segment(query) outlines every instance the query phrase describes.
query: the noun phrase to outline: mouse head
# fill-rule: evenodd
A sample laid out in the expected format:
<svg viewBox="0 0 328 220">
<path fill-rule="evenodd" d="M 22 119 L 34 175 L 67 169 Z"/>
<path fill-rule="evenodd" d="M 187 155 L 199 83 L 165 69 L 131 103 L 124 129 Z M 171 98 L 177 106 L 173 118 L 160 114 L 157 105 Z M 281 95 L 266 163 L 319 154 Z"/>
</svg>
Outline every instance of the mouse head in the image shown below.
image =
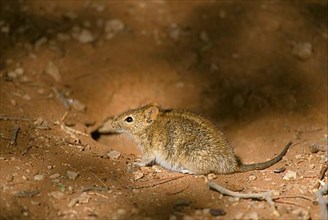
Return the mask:
<svg viewBox="0 0 328 220">
<path fill-rule="evenodd" d="M 153 122 L 158 116 L 160 112 L 160 109 L 158 105 L 154 104 L 150 104 L 139 108 L 130 110 L 119 115 L 113 119 L 112 123 L 112 127 L 118 132 L 122 132 L 131 134 L 135 134 L 143 130 L 153 123 Z"/>
</svg>

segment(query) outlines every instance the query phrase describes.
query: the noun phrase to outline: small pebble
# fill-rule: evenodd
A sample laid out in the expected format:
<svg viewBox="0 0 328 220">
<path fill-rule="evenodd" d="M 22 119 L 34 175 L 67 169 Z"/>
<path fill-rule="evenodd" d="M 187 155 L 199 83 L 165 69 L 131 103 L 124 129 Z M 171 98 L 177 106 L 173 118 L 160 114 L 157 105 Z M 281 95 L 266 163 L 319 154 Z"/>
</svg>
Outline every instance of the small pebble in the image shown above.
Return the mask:
<svg viewBox="0 0 328 220">
<path fill-rule="evenodd" d="M 45 175 L 43 174 L 38 174 L 34 176 L 34 180 L 36 181 L 40 181 L 45 179 Z"/>
<path fill-rule="evenodd" d="M 274 173 L 281 173 L 285 171 L 287 169 L 284 167 L 280 167 L 282 168 L 278 168 L 274 170 Z"/>
<path fill-rule="evenodd" d="M 118 159 L 121 155 L 121 153 L 117 151 L 113 150 L 111 151 L 106 155 L 108 156 L 112 159 Z"/>
<path fill-rule="evenodd" d="M 257 179 L 256 175 L 251 174 L 248 179 L 249 181 L 253 181 Z"/>
<path fill-rule="evenodd" d="M 17 104 L 15 100 L 13 99 L 10 100 L 10 101 L 13 106 L 16 106 Z"/>
<path fill-rule="evenodd" d="M 59 199 L 63 197 L 64 195 L 65 194 L 59 191 L 53 191 L 55 192 L 48 193 L 48 195 L 54 197 L 55 199 Z"/>
<path fill-rule="evenodd" d="M 92 33 L 88 30 L 87 29 L 83 29 L 79 35 L 77 36 L 77 40 L 78 39 L 80 43 L 89 43 L 94 41 L 94 37 Z"/>
<path fill-rule="evenodd" d="M 298 43 L 293 46 L 292 50 L 292 54 L 294 55 L 301 60 L 304 60 L 302 61 L 309 59 L 312 55 L 312 50 L 313 52 L 312 45 L 312 44 L 308 42 L 304 42 L 302 43 Z"/>
<path fill-rule="evenodd" d="M 258 213 L 253 211 L 253 212 L 246 213 L 243 217 L 244 218 L 250 220 L 258 220 L 259 218 L 259 217 Z"/>
<path fill-rule="evenodd" d="M 67 171 L 67 177 L 72 180 L 75 180 L 79 175 L 79 173 L 72 171 Z"/>
<path fill-rule="evenodd" d="M 200 40 L 201 40 L 206 43 L 210 40 L 209 39 L 208 34 L 204 31 L 202 31 L 199 36 Z"/>
<path fill-rule="evenodd" d="M 283 179 L 287 180 L 296 179 L 296 172 L 294 171 L 288 170 L 286 174 L 284 175 Z"/>
<path fill-rule="evenodd" d="M 57 82 L 59 82 L 61 79 L 61 77 L 59 69 L 54 63 L 50 61 L 46 67 L 44 71 L 45 73 L 49 75 Z"/>
<path fill-rule="evenodd" d="M 143 172 L 139 171 L 137 171 L 133 173 L 133 180 L 135 181 L 142 178 L 144 176 Z"/>
<path fill-rule="evenodd" d="M 74 99 L 70 101 L 73 108 L 77 110 L 77 111 L 84 112 L 86 109 L 86 105 L 78 100 Z"/>
<path fill-rule="evenodd" d="M 54 174 L 48 177 L 51 179 L 55 179 L 60 177 L 60 174 L 56 173 L 57 174 Z"/>
<path fill-rule="evenodd" d="M 116 19 L 112 19 L 112 20 L 107 21 L 105 25 L 105 32 L 117 32 L 123 30 L 125 26 L 123 22 L 120 20 Z"/>
<path fill-rule="evenodd" d="M 175 201 L 174 204 L 174 209 L 176 209 L 182 207 L 189 206 L 191 203 L 191 201 L 187 199 L 179 199 Z"/>
<path fill-rule="evenodd" d="M 26 95 L 23 95 L 22 99 L 23 97 L 23 99 L 28 101 L 32 99 L 31 98 L 28 94 L 24 94 Z"/>
<path fill-rule="evenodd" d="M 226 212 L 222 209 L 210 209 L 209 212 L 212 216 L 222 216 L 226 214 Z"/>
</svg>

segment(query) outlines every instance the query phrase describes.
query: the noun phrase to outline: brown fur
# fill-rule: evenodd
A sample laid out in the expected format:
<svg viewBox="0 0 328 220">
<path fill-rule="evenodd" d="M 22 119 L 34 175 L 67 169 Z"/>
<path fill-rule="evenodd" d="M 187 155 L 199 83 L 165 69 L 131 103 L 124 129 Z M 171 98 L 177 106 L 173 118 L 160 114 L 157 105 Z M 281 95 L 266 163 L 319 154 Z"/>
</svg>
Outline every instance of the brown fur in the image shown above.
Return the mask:
<svg viewBox="0 0 328 220">
<path fill-rule="evenodd" d="M 186 173 L 195 174 L 205 174 L 213 172 L 220 174 L 225 174 L 239 172 L 243 172 L 258 169 L 264 169 L 278 162 L 286 153 L 291 143 L 287 145 L 283 151 L 277 156 L 269 161 L 261 163 L 247 165 L 239 164 L 235 156 L 231 147 L 222 132 L 218 129 L 209 121 L 188 111 L 178 110 L 167 110 L 161 109 L 157 104 L 150 104 L 139 108 L 130 110 L 114 118 L 112 125 L 117 132 L 127 133 L 133 136 L 138 143 L 143 155 L 142 160 L 138 165 L 143 166 L 155 162 L 170 170 Z M 132 121 L 128 122 L 131 117 Z"/>
</svg>

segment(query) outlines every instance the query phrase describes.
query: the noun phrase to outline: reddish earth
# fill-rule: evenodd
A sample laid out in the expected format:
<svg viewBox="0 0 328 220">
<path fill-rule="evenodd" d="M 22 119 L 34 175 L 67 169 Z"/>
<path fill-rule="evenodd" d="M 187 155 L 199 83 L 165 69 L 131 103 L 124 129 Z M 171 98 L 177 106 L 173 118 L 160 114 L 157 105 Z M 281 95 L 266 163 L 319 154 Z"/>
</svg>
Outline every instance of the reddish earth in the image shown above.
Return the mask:
<svg viewBox="0 0 328 220">
<path fill-rule="evenodd" d="M 327 177 L 320 177 L 327 161 L 326 152 L 311 153 L 308 147 L 315 144 L 327 149 L 327 1 L 89 1 L 29 1 L 1 0 L 0 7 L 0 150 L 0 193 L 0 219 L 7 219 L 261 219 L 319 219 L 319 207 L 315 193 L 319 187 L 319 179 L 327 183 Z M 158 102 L 165 108 L 181 108 L 190 110 L 212 120 L 226 134 L 236 153 L 244 163 L 265 161 L 277 154 L 289 140 L 295 143 L 281 162 L 263 171 L 217 176 L 214 181 L 234 191 L 247 192 L 273 191 L 278 194 L 275 202 L 276 210 L 264 201 L 236 199 L 209 189 L 204 177 L 174 173 L 157 166 L 138 168 L 131 165 L 140 154 L 132 140 L 120 135 L 101 135 L 95 131 L 106 118 L 150 102 Z M 275 169 L 285 167 L 285 172 L 273 173 Z M 286 179 L 288 172 L 297 175 Z"/>
</svg>

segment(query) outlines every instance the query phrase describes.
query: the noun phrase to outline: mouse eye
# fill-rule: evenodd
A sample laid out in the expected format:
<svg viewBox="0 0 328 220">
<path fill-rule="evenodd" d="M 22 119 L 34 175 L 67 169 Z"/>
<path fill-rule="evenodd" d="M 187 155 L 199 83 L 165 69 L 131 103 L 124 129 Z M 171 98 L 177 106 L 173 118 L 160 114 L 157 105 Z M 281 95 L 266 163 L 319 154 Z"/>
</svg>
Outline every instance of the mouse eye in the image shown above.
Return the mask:
<svg viewBox="0 0 328 220">
<path fill-rule="evenodd" d="M 134 119 L 130 116 L 128 116 L 125 120 L 126 122 L 131 123 L 133 120 Z"/>
</svg>

